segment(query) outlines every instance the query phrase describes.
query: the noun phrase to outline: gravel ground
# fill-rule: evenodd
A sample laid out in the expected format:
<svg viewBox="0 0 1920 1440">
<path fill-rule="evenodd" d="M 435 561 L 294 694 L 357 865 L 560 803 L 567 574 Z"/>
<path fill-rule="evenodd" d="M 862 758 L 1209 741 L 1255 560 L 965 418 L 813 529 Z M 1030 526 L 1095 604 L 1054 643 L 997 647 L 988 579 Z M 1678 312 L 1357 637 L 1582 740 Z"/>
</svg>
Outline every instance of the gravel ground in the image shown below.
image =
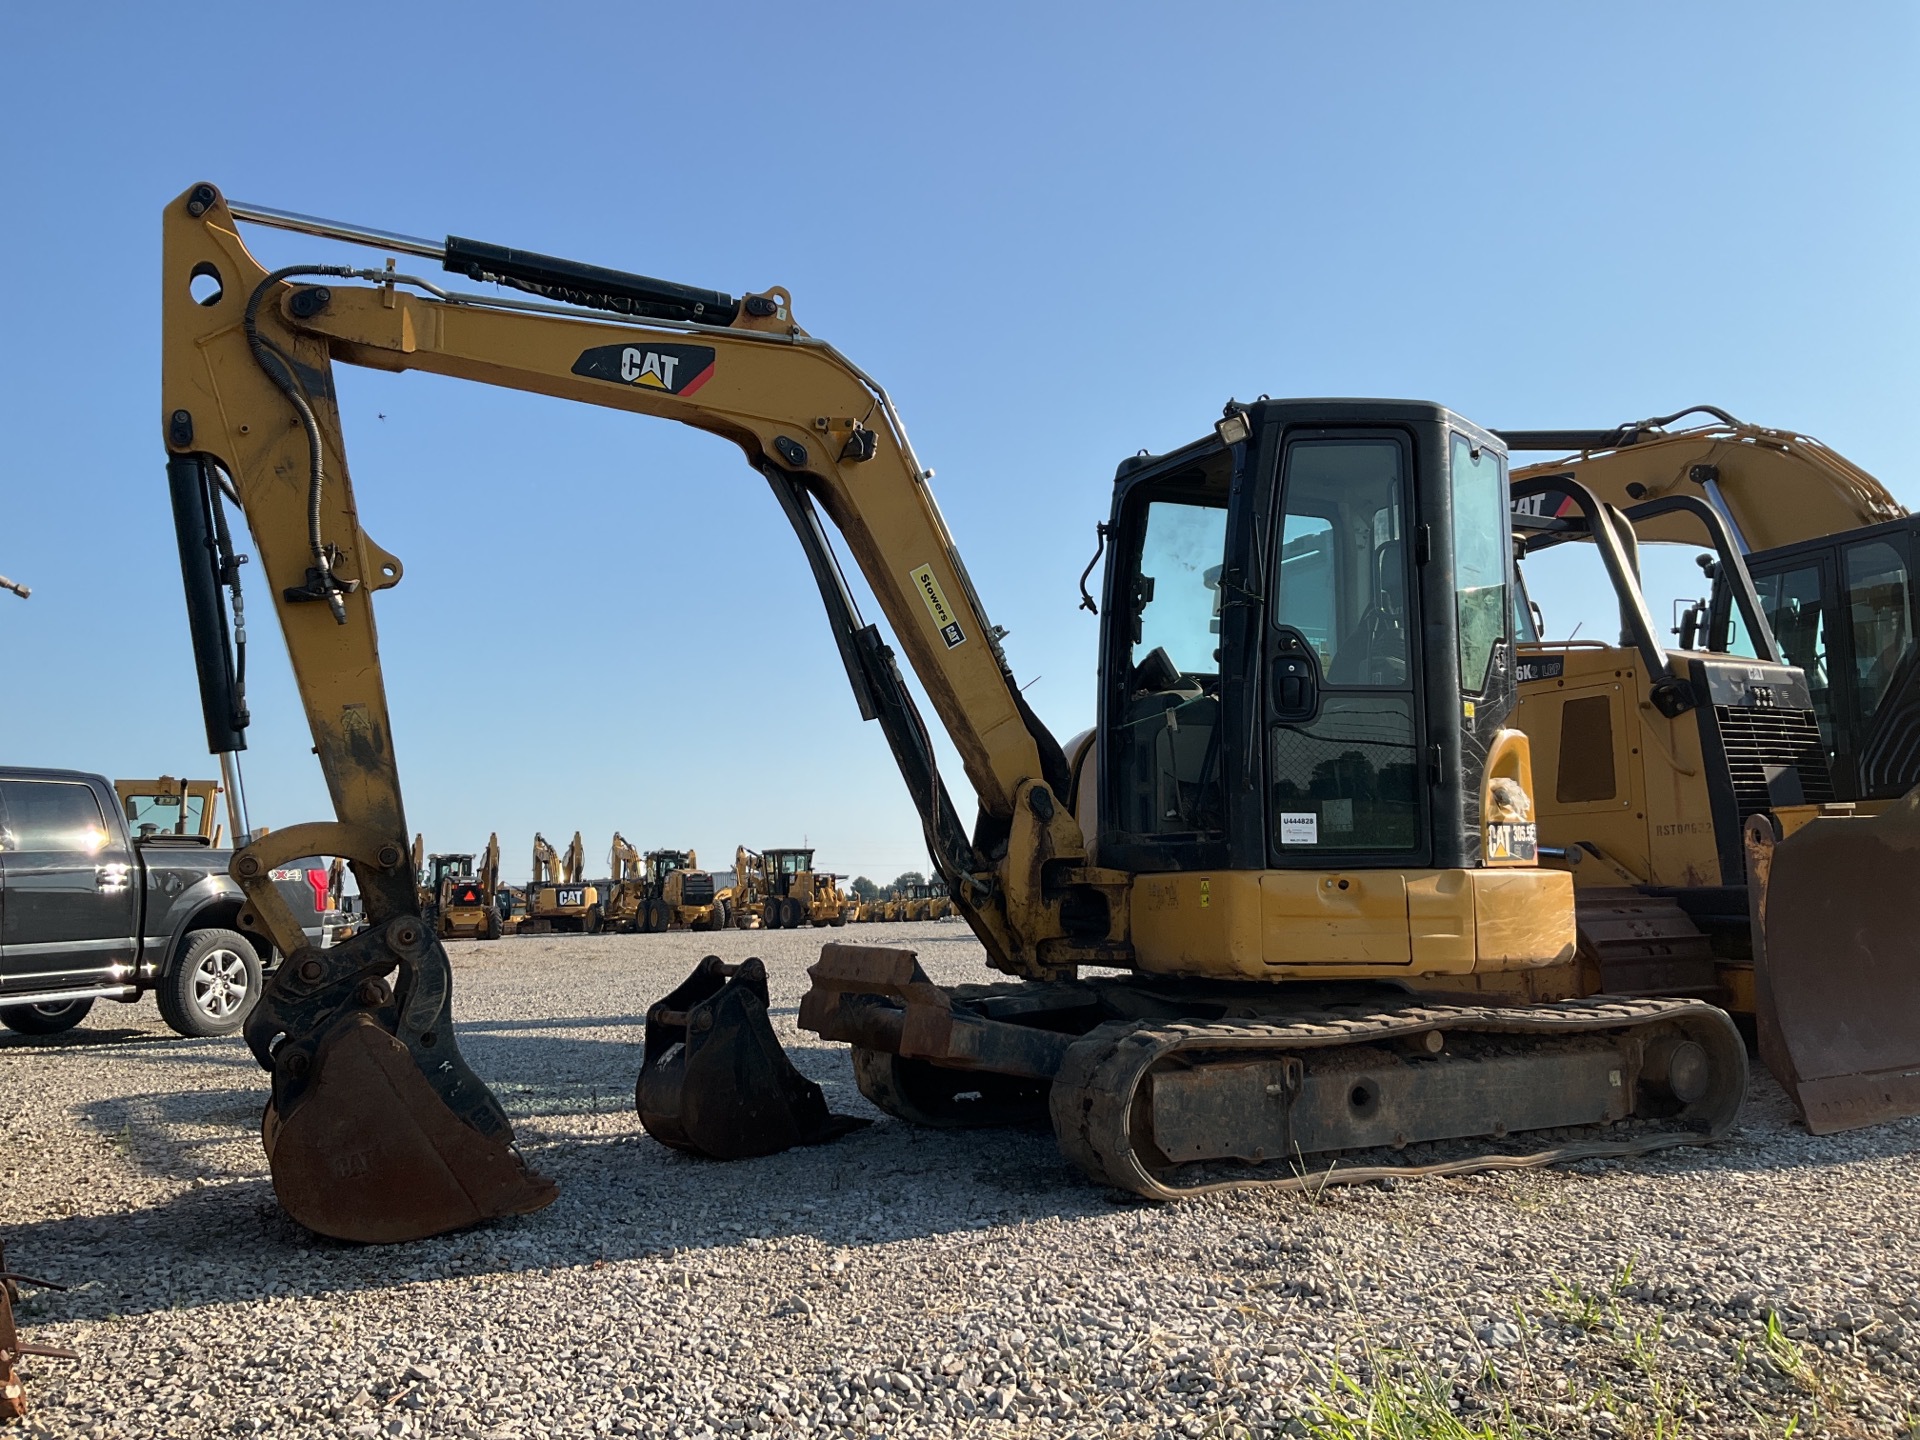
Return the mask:
<svg viewBox="0 0 1920 1440">
<path fill-rule="evenodd" d="M 19 1315 L 32 1337 L 80 1349 L 83 1362 L 28 1361 L 32 1434 L 54 1436 L 697 1436 L 734 1433 L 1013 1436 L 1389 1435 L 1896 1436 L 1920 1413 L 1919 1121 L 1817 1140 L 1795 1126 L 1782 1093 L 1761 1075 L 1730 1144 L 1632 1162 L 1296 1195 L 1244 1194 L 1157 1207 L 1121 1200 L 1082 1181 L 1042 1132 L 923 1132 L 886 1118 L 836 1145 L 731 1165 L 684 1158 L 646 1138 L 630 1105 L 644 1010 L 710 950 L 768 960 L 781 1038 L 838 1107 L 864 1114 L 845 1051 L 796 1033 L 792 1017 L 821 933 L 520 938 L 453 949 L 462 1044 L 513 1115 L 523 1149 L 564 1188 L 545 1213 L 404 1248 L 358 1249 L 314 1239 L 276 1210 L 256 1133 L 266 1085 L 240 1042 L 174 1039 L 151 1007 L 97 1006 L 88 1026 L 56 1041 L 0 1040 L 0 1209 L 9 1256 L 23 1270 L 75 1282 L 72 1292 L 29 1291 Z M 860 927 L 845 937 L 913 946 L 943 982 L 985 977 L 979 946 L 953 924 Z M 1370 1408 L 1381 1430 L 1340 1428 Z"/>
</svg>

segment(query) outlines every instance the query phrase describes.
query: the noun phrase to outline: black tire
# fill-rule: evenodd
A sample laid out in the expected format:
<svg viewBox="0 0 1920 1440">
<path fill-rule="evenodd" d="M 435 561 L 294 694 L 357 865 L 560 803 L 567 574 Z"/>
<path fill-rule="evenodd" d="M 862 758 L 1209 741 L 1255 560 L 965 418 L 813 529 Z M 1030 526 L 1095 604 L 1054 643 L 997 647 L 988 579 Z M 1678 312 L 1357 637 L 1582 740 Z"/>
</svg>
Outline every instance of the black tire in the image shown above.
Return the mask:
<svg viewBox="0 0 1920 1440">
<path fill-rule="evenodd" d="M 784 922 L 784 906 L 781 897 L 768 896 L 762 904 L 761 928 L 771 930 L 783 928 Z"/>
<path fill-rule="evenodd" d="M 17 1033 L 31 1035 L 52 1035 L 66 1032 L 79 1024 L 91 1010 L 95 1002 L 91 999 L 81 999 L 53 1005 L 20 1005 L 0 1009 L 0 1024 Z"/>
<path fill-rule="evenodd" d="M 784 900 L 784 922 L 787 928 L 806 928 L 810 923 L 810 914 L 806 905 L 797 897 L 789 896 Z"/>
<path fill-rule="evenodd" d="M 486 912 L 486 917 L 483 923 L 483 938 L 491 941 L 502 938 L 503 930 L 502 920 L 497 910 L 489 907 Z"/>
<path fill-rule="evenodd" d="M 718 931 L 729 928 L 732 923 L 732 918 L 728 904 L 723 900 L 715 900 L 713 909 L 711 929 Z"/>
<path fill-rule="evenodd" d="M 237 931 L 215 928 L 190 932 L 184 950 L 162 979 L 156 993 L 161 1018 L 177 1033 L 194 1039 L 232 1034 L 241 1028 L 262 991 L 262 965 L 250 941 Z"/>
<path fill-rule="evenodd" d="M 587 912 L 582 923 L 583 934 L 594 935 L 600 933 L 603 925 L 603 916 L 600 910 L 596 908 Z"/>
</svg>

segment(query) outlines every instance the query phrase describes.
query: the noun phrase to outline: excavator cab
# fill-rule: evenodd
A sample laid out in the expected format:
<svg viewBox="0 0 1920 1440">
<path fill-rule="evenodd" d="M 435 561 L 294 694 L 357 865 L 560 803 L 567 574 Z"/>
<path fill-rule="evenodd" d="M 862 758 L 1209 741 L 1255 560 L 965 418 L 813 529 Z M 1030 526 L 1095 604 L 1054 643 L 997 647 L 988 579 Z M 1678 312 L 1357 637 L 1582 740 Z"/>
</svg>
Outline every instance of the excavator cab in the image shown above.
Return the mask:
<svg viewBox="0 0 1920 1440">
<path fill-rule="evenodd" d="M 1212 436 L 1166 456 L 1129 458 L 1116 475 L 1102 641 L 1098 848 L 1102 863 L 1153 876 L 1134 904 L 1132 941 L 1141 969 L 1252 976 L 1386 962 L 1429 974 L 1474 968 L 1414 908 L 1453 903 L 1463 931 L 1512 925 L 1536 942 L 1552 933 L 1559 879 L 1534 868 L 1531 814 L 1491 811 L 1489 785 L 1505 777 L 1517 799 L 1528 787 L 1525 743 L 1504 728 L 1516 694 L 1511 562 L 1506 552 L 1506 452 L 1494 436 L 1436 405 L 1370 401 L 1265 401 L 1230 408 Z M 1470 876 L 1448 902 L 1411 874 L 1448 870 Z"/>
</svg>

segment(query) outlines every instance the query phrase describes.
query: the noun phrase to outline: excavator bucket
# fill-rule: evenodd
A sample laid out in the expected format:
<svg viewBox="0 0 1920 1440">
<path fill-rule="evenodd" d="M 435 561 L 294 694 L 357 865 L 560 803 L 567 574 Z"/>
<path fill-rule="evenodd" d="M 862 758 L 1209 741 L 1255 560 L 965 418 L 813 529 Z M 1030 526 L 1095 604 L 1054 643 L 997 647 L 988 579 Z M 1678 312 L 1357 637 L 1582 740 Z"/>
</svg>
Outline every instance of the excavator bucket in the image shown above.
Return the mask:
<svg viewBox="0 0 1920 1440">
<path fill-rule="evenodd" d="M 290 1216 L 316 1233 L 360 1243 L 396 1243 L 464 1229 L 487 1220 L 540 1210 L 557 1196 L 555 1183 L 528 1169 L 506 1137 L 482 1132 L 452 1110 L 425 1077 L 405 1045 L 362 1014 L 327 1033 L 314 1062 L 311 1081 L 299 1106 L 284 1116 L 270 1103 L 262 1129 L 276 1194 Z"/>
<path fill-rule="evenodd" d="M 520 1159 L 505 1112 L 461 1056 L 451 1016 L 451 973 L 444 950 L 418 917 L 408 914 L 325 950 L 300 952 L 277 970 L 245 1027 L 249 1045 L 273 1075 L 273 1096 L 263 1117 L 263 1140 L 277 1197 L 291 1218 L 319 1234 L 357 1243 L 397 1243 L 459 1230 L 488 1220 L 535 1211 L 554 1201 L 558 1187 Z M 398 962 L 399 972 L 392 988 L 380 975 Z"/>
<path fill-rule="evenodd" d="M 1794 1100 L 1811 1133 L 1826 1134 L 1920 1113 L 1920 869 L 1920 788 L 1876 816 L 1821 816 L 1785 837 L 1769 816 L 1753 816 L 1745 827 L 1755 958 L 1755 1008 L 1761 1059 Z"/>
<path fill-rule="evenodd" d="M 668 1146 L 720 1159 L 748 1158 L 831 1141 L 870 1122 L 830 1112 L 821 1088 L 794 1069 L 773 1032 L 769 1017 L 769 991 L 764 963 L 753 957 L 733 966 L 708 955 L 684 983 L 648 1011 L 643 1066 L 636 1088 L 636 1105 L 647 1132 Z"/>
</svg>

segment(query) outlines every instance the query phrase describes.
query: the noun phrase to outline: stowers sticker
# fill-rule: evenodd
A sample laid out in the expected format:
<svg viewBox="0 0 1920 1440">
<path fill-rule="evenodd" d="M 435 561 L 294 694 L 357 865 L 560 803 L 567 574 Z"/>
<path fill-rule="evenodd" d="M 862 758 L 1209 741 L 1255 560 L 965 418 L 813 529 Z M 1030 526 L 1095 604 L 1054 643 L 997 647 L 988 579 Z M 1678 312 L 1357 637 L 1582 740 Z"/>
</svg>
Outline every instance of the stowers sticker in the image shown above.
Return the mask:
<svg viewBox="0 0 1920 1440">
<path fill-rule="evenodd" d="M 713 377 L 716 351 L 711 347 L 667 344 L 618 344 L 590 348 L 582 353 L 571 369 L 577 375 L 684 397 L 694 393 Z"/>
<path fill-rule="evenodd" d="M 914 587 L 921 595 L 948 649 L 964 643 L 965 635 L 929 565 L 923 565 L 910 572 Z"/>
</svg>

